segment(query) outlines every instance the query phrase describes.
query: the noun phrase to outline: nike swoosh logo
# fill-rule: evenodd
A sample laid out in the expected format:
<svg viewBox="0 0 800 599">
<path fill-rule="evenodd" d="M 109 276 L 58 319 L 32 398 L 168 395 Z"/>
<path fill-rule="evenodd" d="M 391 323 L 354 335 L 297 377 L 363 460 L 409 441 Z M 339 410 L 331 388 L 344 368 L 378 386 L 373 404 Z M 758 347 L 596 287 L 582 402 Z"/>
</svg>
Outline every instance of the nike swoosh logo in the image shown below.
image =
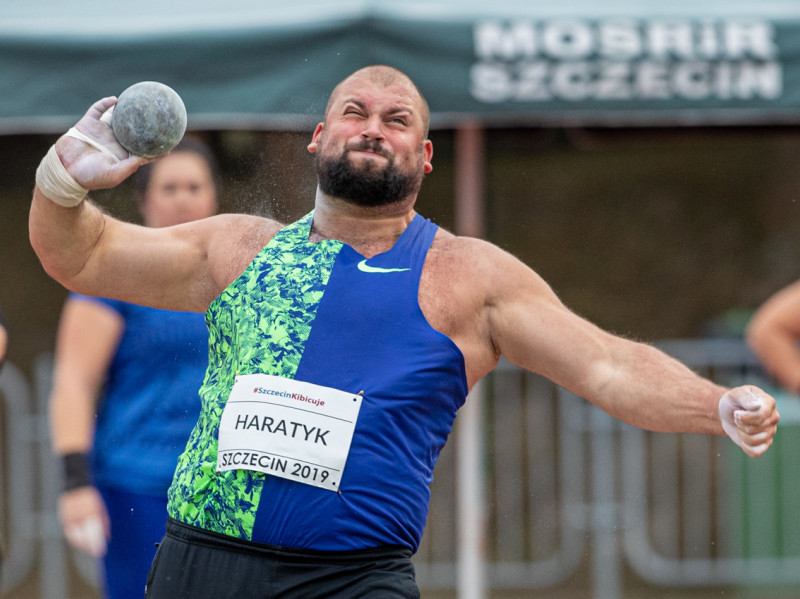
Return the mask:
<svg viewBox="0 0 800 599">
<path fill-rule="evenodd" d="M 367 260 L 364 259 L 357 264 L 358 269 L 363 272 L 368 273 L 387 273 L 409 271 L 411 268 L 386 268 L 376 267 L 370 266 L 366 264 Z"/>
</svg>

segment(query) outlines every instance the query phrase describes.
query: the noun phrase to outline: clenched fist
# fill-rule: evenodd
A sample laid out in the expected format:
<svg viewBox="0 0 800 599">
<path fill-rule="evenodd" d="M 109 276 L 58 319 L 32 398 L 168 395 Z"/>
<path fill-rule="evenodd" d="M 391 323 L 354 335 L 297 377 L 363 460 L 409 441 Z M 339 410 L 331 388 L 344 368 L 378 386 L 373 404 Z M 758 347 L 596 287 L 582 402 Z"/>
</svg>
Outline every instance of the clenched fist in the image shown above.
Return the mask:
<svg viewBox="0 0 800 599">
<path fill-rule="evenodd" d="M 770 447 L 777 429 L 779 418 L 774 398 L 755 386 L 746 385 L 731 389 L 724 394 L 720 400 L 718 407 L 722 426 L 729 437 L 751 457 L 759 457 Z"/>
</svg>

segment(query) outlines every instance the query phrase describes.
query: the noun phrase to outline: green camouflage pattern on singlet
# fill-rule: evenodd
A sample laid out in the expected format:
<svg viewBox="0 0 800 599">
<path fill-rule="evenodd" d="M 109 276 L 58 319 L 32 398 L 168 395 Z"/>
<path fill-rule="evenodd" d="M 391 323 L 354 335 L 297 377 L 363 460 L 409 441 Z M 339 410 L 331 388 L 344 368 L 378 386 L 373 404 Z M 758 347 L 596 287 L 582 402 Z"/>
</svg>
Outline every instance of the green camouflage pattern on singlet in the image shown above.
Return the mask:
<svg viewBox="0 0 800 599">
<path fill-rule="evenodd" d="M 204 529 L 251 541 L 265 474 L 248 470 L 216 471 L 219 426 L 223 410 L 237 374 L 263 373 L 293 379 L 334 262 L 343 244 L 337 241 L 307 242 L 313 215 L 313 211 L 297 222 L 279 231 L 240 276 L 211 303 L 206 315 L 209 332 L 209 366 L 200 392 L 201 408 L 199 419 L 180 458 L 168 496 L 168 513 L 173 518 Z M 268 288 L 279 292 L 265 293 Z"/>
</svg>

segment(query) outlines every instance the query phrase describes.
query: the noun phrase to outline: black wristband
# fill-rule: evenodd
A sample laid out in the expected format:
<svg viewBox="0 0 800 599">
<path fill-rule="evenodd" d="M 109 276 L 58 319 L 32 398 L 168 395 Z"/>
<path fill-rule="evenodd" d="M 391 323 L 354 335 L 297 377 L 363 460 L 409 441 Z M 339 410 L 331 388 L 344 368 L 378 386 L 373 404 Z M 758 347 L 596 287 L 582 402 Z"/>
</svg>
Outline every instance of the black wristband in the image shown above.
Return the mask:
<svg viewBox="0 0 800 599">
<path fill-rule="evenodd" d="M 88 458 L 86 454 L 75 452 L 62 456 L 62 460 L 64 475 L 64 480 L 63 491 L 69 491 L 80 487 L 92 485 Z"/>
</svg>

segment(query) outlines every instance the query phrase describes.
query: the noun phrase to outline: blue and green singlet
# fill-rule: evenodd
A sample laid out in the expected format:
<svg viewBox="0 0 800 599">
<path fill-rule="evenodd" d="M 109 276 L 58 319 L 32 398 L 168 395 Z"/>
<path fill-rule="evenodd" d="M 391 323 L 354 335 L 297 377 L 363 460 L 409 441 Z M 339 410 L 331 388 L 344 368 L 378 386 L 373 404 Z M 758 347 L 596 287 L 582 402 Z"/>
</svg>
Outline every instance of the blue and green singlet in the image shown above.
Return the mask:
<svg viewBox="0 0 800 599">
<path fill-rule="evenodd" d="M 353 550 L 398 544 L 417 551 L 425 524 L 435 463 L 468 392 L 463 355 L 451 339 L 431 327 L 419 307 L 418 292 L 423 264 L 438 227 L 417 214 L 390 251 L 366 259 L 348 245 L 332 240 L 308 242 L 313 213 L 279 231 L 244 271 L 209 307 L 206 318 L 209 329 L 209 365 L 200 393 L 202 405 L 199 419 L 181 456 L 169 494 L 169 516 L 184 523 L 239 539 L 291 548 L 331 551 Z M 248 469 L 216 472 L 219 422 L 236 375 L 262 373 L 318 384 L 353 393 L 363 392 L 363 400 L 338 493 Z"/>
</svg>

